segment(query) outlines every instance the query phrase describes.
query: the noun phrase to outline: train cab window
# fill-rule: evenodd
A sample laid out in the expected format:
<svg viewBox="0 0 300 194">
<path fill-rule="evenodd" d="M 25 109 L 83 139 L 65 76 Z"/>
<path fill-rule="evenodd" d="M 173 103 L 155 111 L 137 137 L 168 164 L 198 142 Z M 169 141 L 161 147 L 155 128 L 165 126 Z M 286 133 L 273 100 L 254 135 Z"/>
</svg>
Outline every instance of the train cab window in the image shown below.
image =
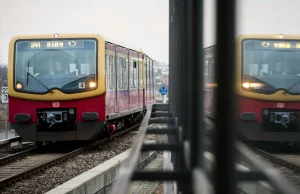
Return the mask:
<svg viewBox="0 0 300 194">
<path fill-rule="evenodd" d="M 109 63 L 108 61 L 109 67 L 109 85 L 111 89 L 115 87 L 115 70 L 114 59 L 113 55 L 109 55 Z"/>
<path fill-rule="evenodd" d="M 54 87 L 64 93 L 72 93 L 85 92 L 97 89 L 97 45 L 97 41 L 93 39 L 76 39 L 72 41 L 76 43 L 76 47 L 67 47 L 69 40 L 60 39 L 59 43 L 46 40 L 33 41 L 25 40 L 16 41 L 14 54 L 15 58 L 14 75 L 14 83 L 23 83 L 22 92 L 26 93 L 43 94 L 50 92 Z"/>
<path fill-rule="evenodd" d="M 290 40 L 287 43 L 285 49 L 281 48 L 286 44 L 279 44 L 274 40 L 260 40 L 250 39 L 243 41 L 243 50 L 242 79 L 241 88 L 244 90 L 258 93 L 267 94 L 272 94 L 279 90 L 285 90 L 290 93 L 296 94 L 300 94 L 300 69 L 299 65 L 300 61 L 300 52 L 297 47 L 298 41 Z M 267 47 L 266 45 L 271 45 Z"/>
<path fill-rule="evenodd" d="M 127 62 L 125 58 L 121 57 L 120 56 L 118 61 L 119 67 L 119 88 L 122 89 L 126 89 L 127 85 L 127 77 L 128 79 L 127 74 L 128 76 L 127 69 Z"/>
</svg>

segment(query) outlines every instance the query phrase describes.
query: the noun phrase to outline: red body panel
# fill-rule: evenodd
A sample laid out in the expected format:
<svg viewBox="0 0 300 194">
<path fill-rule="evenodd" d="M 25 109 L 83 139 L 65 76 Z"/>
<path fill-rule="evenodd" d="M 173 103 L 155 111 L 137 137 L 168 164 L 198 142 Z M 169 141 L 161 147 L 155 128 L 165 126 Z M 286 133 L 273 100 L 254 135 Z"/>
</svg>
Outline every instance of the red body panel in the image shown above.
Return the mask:
<svg viewBox="0 0 300 194">
<path fill-rule="evenodd" d="M 83 121 L 82 117 L 82 113 L 85 112 L 97 112 L 99 115 L 98 121 L 104 121 L 105 119 L 105 94 L 104 94 L 99 96 L 83 99 L 77 100 L 63 101 L 59 101 L 59 108 L 76 108 L 77 116 L 77 121 Z M 53 102 L 51 101 L 41 101 L 27 100 L 10 97 L 9 98 L 9 122 L 11 123 L 15 123 L 14 119 L 14 115 L 18 113 L 26 113 L 30 114 L 31 118 L 31 122 L 34 123 L 36 122 L 36 109 L 41 108 L 53 108 Z"/>
<path fill-rule="evenodd" d="M 205 89 L 204 92 L 204 108 L 205 112 L 209 113 L 214 114 L 214 90 L 212 89 Z"/>
<path fill-rule="evenodd" d="M 107 115 L 118 112 L 117 100 L 116 91 L 112 90 L 111 90 L 106 93 L 106 115 Z"/>
<path fill-rule="evenodd" d="M 253 99 L 245 97 L 240 96 L 238 97 L 239 107 L 239 115 L 244 112 L 252 112 L 256 113 L 257 117 L 255 118 L 257 119 L 256 122 L 262 122 L 262 109 L 265 108 L 274 108 L 293 109 L 299 109 L 300 111 L 300 102 L 284 102 L 280 101 L 276 102 L 272 101 L 268 101 Z"/>
<path fill-rule="evenodd" d="M 238 118 L 241 113 L 246 112 L 251 112 L 256 113 L 257 117 L 255 118 L 257 118 L 256 122 L 261 122 L 262 120 L 262 116 L 261 116 L 263 107 L 264 108 L 277 108 L 300 109 L 300 102 L 291 102 L 277 101 L 279 102 L 273 101 L 267 101 L 249 98 L 247 97 L 239 96 L 237 98 L 238 108 L 238 112 L 237 114 Z M 208 114 L 214 115 L 215 111 L 215 97 L 213 89 L 205 89 L 204 98 L 204 108 L 205 112 L 210 113 Z"/>
<path fill-rule="evenodd" d="M 134 90 L 130 90 L 129 95 L 130 93 L 130 101 L 129 99 L 130 103 L 129 108 L 132 109 L 139 107 L 138 102 L 138 90 L 136 89 Z"/>
<path fill-rule="evenodd" d="M 146 89 L 148 90 L 145 90 L 146 95 L 145 98 L 145 105 L 147 106 L 154 103 L 155 102 L 153 94 L 153 90 L 152 92 L 150 89 Z"/>
<path fill-rule="evenodd" d="M 143 94 L 141 89 L 140 91 L 140 95 L 137 89 L 135 90 L 130 90 L 130 92 L 123 90 L 121 90 L 117 92 L 113 90 L 110 90 L 106 95 L 106 115 L 112 114 L 115 113 L 119 113 L 128 110 L 137 108 L 141 108 L 143 105 Z M 130 93 L 130 97 L 129 95 Z M 117 97 L 118 95 L 118 99 Z"/>
</svg>

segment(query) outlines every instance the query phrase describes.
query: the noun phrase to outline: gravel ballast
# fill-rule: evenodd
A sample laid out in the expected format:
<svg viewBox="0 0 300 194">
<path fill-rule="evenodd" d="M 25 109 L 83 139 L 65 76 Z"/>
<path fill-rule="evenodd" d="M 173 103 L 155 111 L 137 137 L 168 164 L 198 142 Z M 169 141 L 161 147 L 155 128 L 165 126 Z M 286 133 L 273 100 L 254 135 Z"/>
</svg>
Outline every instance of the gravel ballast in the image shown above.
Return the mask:
<svg viewBox="0 0 300 194">
<path fill-rule="evenodd" d="M 86 152 L 58 165 L 52 167 L 38 174 L 36 174 L 26 179 L 20 181 L 0 191 L 0 193 L 6 194 L 11 193 L 44 193 L 58 186 L 82 173 L 94 167 L 115 156 L 125 151 L 130 148 L 133 144 L 136 136 L 136 132 L 131 132 L 121 137 L 117 138 L 110 142 Z M 145 140 L 156 140 L 161 143 L 166 141 L 166 136 L 158 135 L 146 135 Z"/>
</svg>

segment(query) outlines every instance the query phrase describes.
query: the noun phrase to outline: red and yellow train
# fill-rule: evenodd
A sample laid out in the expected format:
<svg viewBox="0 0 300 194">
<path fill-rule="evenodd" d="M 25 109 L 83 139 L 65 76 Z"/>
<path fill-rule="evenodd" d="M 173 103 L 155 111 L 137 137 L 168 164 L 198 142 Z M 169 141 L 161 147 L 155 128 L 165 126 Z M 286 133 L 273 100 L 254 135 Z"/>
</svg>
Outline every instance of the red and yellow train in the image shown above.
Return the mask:
<svg viewBox="0 0 300 194">
<path fill-rule="evenodd" d="M 147 106 L 154 102 L 154 72 L 153 67 L 154 61 L 141 50 L 116 42 L 97 34 L 50 34 L 46 35 L 16 36 L 10 42 L 9 49 L 8 80 L 9 102 L 9 121 L 13 129 L 25 140 L 40 143 L 44 141 L 56 141 L 89 140 L 94 139 L 106 133 L 124 128 L 142 118 Z"/>
<path fill-rule="evenodd" d="M 236 40 L 236 93 L 238 97 L 238 115 L 239 125 L 238 127 L 241 137 L 251 141 L 297 142 L 300 142 L 300 119 L 299 115 L 300 111 L 300 36 L 276 35 L 239 35 Z M 205 77 L 205 116 L 213 120 L 215 115 L 214 95 L 216 83 L 214 74 L 215 46 L 204 49 Z"/>
</svg>

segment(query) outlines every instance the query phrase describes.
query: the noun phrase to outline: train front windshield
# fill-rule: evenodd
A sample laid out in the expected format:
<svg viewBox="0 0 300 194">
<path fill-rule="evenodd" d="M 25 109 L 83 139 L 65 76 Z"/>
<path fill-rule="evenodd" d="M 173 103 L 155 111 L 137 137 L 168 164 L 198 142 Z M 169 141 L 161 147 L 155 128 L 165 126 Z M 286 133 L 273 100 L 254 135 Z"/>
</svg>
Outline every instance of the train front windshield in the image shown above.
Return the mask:
<svg viewBox="0 0 300 194">
<path fill-rule="evenodd" d="M 257 40 L 249 39 L 243 41 L 242 63 L 243 81 L 242 85 L 243 89 L 248 91 L 265 94 L 270 94 L 274 93 L 279 90 L 284 90 L 291 94 L 300 94 L 300 41 L 288 40 Z"/>
<path fill-rule="evenodd" d="M 44 94 L 49 92 L 54 89 L 57 89 L 65 93 L 73 93 L 84 92 L 96 89 L 97 87 L 97 40 L 93 39 L 60 39 L 58 40 L 18 40 L 15 44 L 14 71 L 14 76 L 15 90 L 20 92 L 40 94 Z"/>
</svg>

